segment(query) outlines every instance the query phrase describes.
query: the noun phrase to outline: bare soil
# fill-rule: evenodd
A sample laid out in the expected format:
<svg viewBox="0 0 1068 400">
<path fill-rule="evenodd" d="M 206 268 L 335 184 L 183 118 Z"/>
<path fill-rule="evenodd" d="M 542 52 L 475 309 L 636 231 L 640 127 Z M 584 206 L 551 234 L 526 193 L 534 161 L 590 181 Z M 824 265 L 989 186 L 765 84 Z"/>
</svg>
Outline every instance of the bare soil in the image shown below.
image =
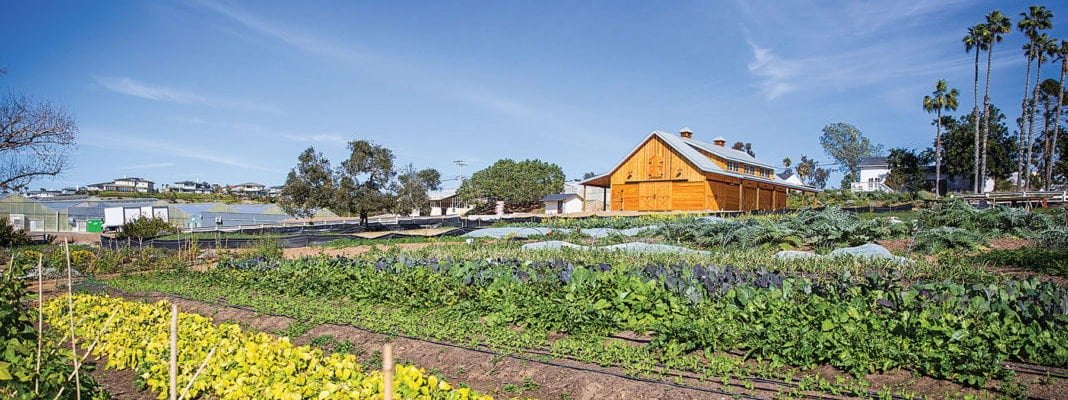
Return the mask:
<svg viewBox="0 0 1068 400">
<path fill-rule="evenodd" d="M 549 399 L 725 399 L 733 397 L 705 390 L 723 390 L 723 384 L 686 378 L 649 377 L 659 382 L 650 382 L 623 376 L 625 371 L 564 359 L 526 359 L 521 355 L 512 356 L 498 355 L 481 348 L 466 348 L 453 345 L 379 334 L 348 326 L 325 324 L 313 328 L 293 340 L 298 344 L 309 344 L 319 336 L 332 336 L 337 342 L 348 341 L 355 344 L 354 352 L 361 361 L 374 369 L 381 345 L 392 342 L 398 362 L 418 365 L 455 383 L 463 383 L 499 398 L 526 397 Z M 275 333 L 281 332 L 296 320 L 290 318 L 265 315 L 242 309 L 175 298 L 164 295 L 154 295 L 150 298 L 113 291 L 113 295 L 150 301 L 160 296 L 174 302 L 184 311 L 212 317 L 218 322 L 236 323 L 250 329 Z M 865 376 L 875 390 L 886 387 L 939 397 L 955 394 L 977 394 L 978 390 L 941 380 L 915 375 L 903 369 Z M 1068 381 L 1034 374 L 1020 373 L 1019 378 L 1026 385 L 1028 397 L 1040 399 L 1068 399 Z M 733 379 L 730 383 L 732 392 L 748 394 L 768 399 L 774 395 L 775 385 L 757 383 L 747 390 L 744 383 Z M 806 372 L 819 374 L 832 381 L 846 374 L 831 367 L 823 366 Z M 649 339 L 649 335 L 622 331 L 617 340 L 644 341 Z M 992 382 L 986 389 L 999 393 L 999 382 Z M 682 388 L 673 381 L 690 386 Z M 1068 373 L 1064 370 L 1056 370 L 1061 374 Z"/>
</svg>

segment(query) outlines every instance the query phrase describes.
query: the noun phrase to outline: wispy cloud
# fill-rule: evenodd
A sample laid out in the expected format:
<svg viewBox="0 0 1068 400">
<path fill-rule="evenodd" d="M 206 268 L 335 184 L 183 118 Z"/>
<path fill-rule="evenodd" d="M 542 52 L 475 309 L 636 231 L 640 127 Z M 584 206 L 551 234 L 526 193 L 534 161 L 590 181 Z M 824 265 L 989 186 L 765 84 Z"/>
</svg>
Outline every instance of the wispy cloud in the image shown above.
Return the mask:
<svg viewBox="0 0 1068 400">
<path fill-rule="evenodd" d="M 800 71 L 800 66 L 798 62 L 791 60 L 785 60 L 777 56 L 769 49 L 761 47 L 752 42 L 749 43 L 753 53 L 753 59 L 747 66 L 749 72 L 762 79 L 757 83 L 766 99 L 772 100 L 795 89 L 794 79 Z"/>
<path fill-rule="evenodd" d="M 151 169 L 166 168 L 175 166 L 175 164 L 171 162 L 159 162 L 157 163 L 151 163 L 131 165 L 116 167 L 117 170 L 138 170 Z"/>
<path fill-rule="evenodd" d="M 287 134 L 283 134 L 280 136 L 288 140 L 302 142 L 323 142 L 330 143 L 345 144 L 346 140 L 343 136 L 336 134 L 313 134 L 307 135 Z"/>
<path fill-rule="evenodd" d="M 407 86 L 416 80 L 425 83 L 417 86 L 423 90 L 436 91 L 442 95 L 465 101 L 476 106 L 508 116 L 543 121 L 551 114 L 518 99 L 493 92 L 479 85 L 454 76 L 439 76 L 438 72 L 424 70 L 416 66 L 359 47 L 350 43 L 345 43 L 309 33 L 293 27 L 287 27 L 236 7 L 208 0 L 199 0 L 194 3 L 211 12 L 235 22 L 241 28 L 304 52 L 363 66 L 370 66 L 389 73 L 399 83 Z M 439 82 L 450 82 L 451 86 L 443 86 Z"/>
<path fill-rule="evenodd" d="M 104 134 L 85 134 L 83 137 L 98 147 L 128 151 L 145 151 L 168 156 L 172 156 L 208 162 L 237 168 L 278 173 L 282 172 L 281 170 L 265 167 L 232 154 L 219 154 L 211 151 L 198 148 L 190 148 L 178 144 L 165 142 L 160 140 L 148 140 L 136 137 Z"/>
<path fill-rule="evenodd" d="M 281 112 L 278 108 L 252 100 L 211 98 L 189 91 L 141 82 L 128 77 L 112 77 L 96 76 L 95 81 L 106 89 L 116 93 L 155 101 L 175 103 L 179 104 L 198 105 L 275 113 Z"/>
</svg>

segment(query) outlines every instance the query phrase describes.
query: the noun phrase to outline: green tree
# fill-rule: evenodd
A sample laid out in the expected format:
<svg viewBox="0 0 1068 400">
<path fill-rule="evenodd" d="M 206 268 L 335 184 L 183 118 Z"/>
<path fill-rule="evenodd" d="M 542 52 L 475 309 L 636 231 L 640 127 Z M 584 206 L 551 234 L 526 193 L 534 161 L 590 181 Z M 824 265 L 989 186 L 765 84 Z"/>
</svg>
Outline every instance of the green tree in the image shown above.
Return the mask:
<svg viewBox="0 0 1068 400">
<path fill-rule="evenodd" d="M 289 172 L 279 197 L 279 204 L 288 214 L 298 217 L 311 217 L 317 209 L 326 208 L 334 205 L 338 183 L 329 161 L 322 153 L 316 152 L 313 147 L 309 147 L 298 156 L 298 166 Z"/>
<path fill-rule="evenodd" d="M 150 238 L 165 234 L 177 232 L 177 228 L 162 218 L 142 216 L 132 221 L 124 223 L 121 227 L 118 237 L 137 239 L 140 243 L 145 238 Z"/>
<path fill-rule="evenodd" d="M 1027 116 L 1031 114 L 1032 105 L 1029 100 L 1029 94 L 1031 93 L 1030 78 L 1031 67 L 1035 60 L 1036 55 L 1031 49 L 1035 47 L 1033 43 L 1041 31 L 1052 29 L 1052 12 L 1043 6 L 1031 5 L 1027 13 L 1020 13 L 1020 18 L 1017 23 L 1017 27 L 1028 39 L 1028 43 L 1022 47 L 1027 60 L 1024 91 L 1021 103 L 1021 117 L 1018 121 L 1019 131 L 1019 148 L 1022 153 L 1025 149 L 1026 127 Z M 1018 157 L 1017 171 L 1020 178 L 1024 176 L 1024 167 L 1025 154 L 1021 153 Z M 1018 190 L 1023 189 L 1018 186 Z"/>
<path fill-rule="evenodd" d="M 1054 126 L 1052 134 L 1051 143 L 1048 147 L 1050 160 L 1047 163 L 1045 178 L 1046 185 L 1046 190 L 1050 190 L 1053 179 L 1054 160 L 1053 157 L 1056 153 L 1063 155 L 1063 153 L 1057 153 L 1061 118 L 1065 99 L 1064 98 L 1065 89 L 1064 84 L 1065 79 L 1068 74 L 1068 40 L 1061 40 L 1059 46 L 1055 47 L 1053 52 L 1056 59 L 1061 62 L 1060 78 L 1057 82 L 1057 92 L 1058 96 L 1054 118 Z"/>
<path fill-rule="evenodd" d="M 858 166 L 861 160 L 866 157 L 876 156 L 882 152 L 882 147 L 878 145 L 873 145 L 867 137 L 853 125 L 839 122 L 827 125 L 823 129 L 823 134 L 820 138 L 820 143 L 827 154 L 838 163 L 840 171 L 853 180 L 859 173 Z"/>
<path fill-rule="evenodd" d="M 929 113 L 933 112 L 937 114 L 933 124 L 936 126 L 936 135 L 934 156 L 935 168 L 935 196 L 941 196 L 940 190 L 942 155 L 942 143 L 941 139 L 942 117 L 942 110 L 953 111 L 957 110 L 959 91 L 955 88 L 949 90 L 948 83 L 944 80 L 939 80 L 936 84 L 935 91 L 930 95 L 923 98 L 923 109 Z"/>
<path fill-rule="evenodd" d="M 464 181 L 458 191 L 458 197 L 468 201 L 503 201 L 507 204 L 519 207 L 529 207 L 537 205 L 545 195 L 562 192 L 565 176 L 560 166 L 538 160 L 526 160 L 518 162 L 510 159 L 502 159 L 490 166 L 473 174 L 470 179 Z"/>
<path fill-rule="evenodd" d="M 1026 144 L 1023 166 L 1024 177 L 1029 177 L 1024 180 L 1024 190 L 1030 190 L 1030 177 L 1032 173 L 1032 166 L 1034 159 L 1033 146 L 1031 145 L 1034 141 L 1034 122 L 1038 109 L 1037 103 L 1042 80 L 1041 77 L 1041 67 L 1051 52 L 1052 48 L 1052 39 L 1047 36 L 1044 32 L 1033 38 L 1025 46 L 1025 51 L 1035 58 L 1036 66 L 1036 79 L 1030 101 L 1030 107 L 1027 118 L 1028 125 L 1026 137 L 1023 142 Z"/>
<path fill-rule="evenodd" d="M 886 181 L 886 184 L 897 191 L 915 193 L 919 191 L 928 189 L 926 168 L 926 164 L 930 161 L 925 152 L 917 153 L 916 151 L 902 148 L 895 148 L 890 150 L 887 159 L 887 164 L 891 171 Z"/>
<path fill-rule="evenodd" d="M 953 177 L 966 177 L 974 179 L 975 166 L 973 156 L 973 135 L 976 120 L 974 114 L 966 114 L 956 119 L 947 116 L 943 116 L 943 124 L 945 128 L 942 139 L 944 150 L 943 160 L 946 174 Z M 990 137 L 991 142 L 988 167 L 991 176 L 1001 179 L 1006 179 L 1014 169 L 1016 146 L 1015 138 L 1011 136 L 1005 121 L 1005 116 L 993 103 L 990 107 L 992 115 Z"/>
<path fill-rule="evenodd" d="M 992 64 L 992 57 L 994 44 L 1002 42 L 1003 35 L 1012 32 L 1012 24 L 1009 18 L 998 10 L 989 13 L 986 17 L 987 34 L 986 38 L 987 44 L 986 49 L 988 57 L 986 70 L 985 91 L 984 95 L 982 147 L 981 154 L 981 163 L 979 171 L 979 175 L 981 179 L 987 177 L 987 143 L 989 134 L 990 106 L 990 83 Z"/>
<path fill-rule="evenodd" d="M 440 173 L 433 169 L 416 170 L 412 164 L 408 164 L 398 177 L 396 187 L 396 197 L 394 207 L 394 212 L 406 214 L 418 209 L 421 215 L 428 215 L 430 210 L 428 191 L 438 189 L 440 185 Z"/>
<path fill-rule="evenodd" d="M 753 157 L 755 157 L 755 153 L 752 148 L 752 145 L 753 144 L 739 141 L 732 146 L 732 149 L 744 152 L 748 154 Z"/>
<path fill-rule="evenodd" d="M 365 140 L 350 141 L 347 146 L 350 151 L 349 158 L 342 163 L 338 172 L 340 178 L 339 192 L 335 200 L 344 207 L 344 211 L 354 215 L 359 215 L 361 223 L 365 225 L 371 212 L 388 210 L 392 204 L 392 194 L 387 191 L 395 174 L 393 167 L 394 157 L 392 151 L 383 146 L 377 145 Z"/>
<path fill-rule="evenodd" d="M 986 24 L 979 24 L 968 28 L 968 32 L 962 40 L 965 47 L 966 53 L 975 50 L 974 67 L 973 96 L 973 106 L 972 115 L 974 120 L 978 121 L 979 117 L 979 100 L 978 93 L 979 71 L 979 60 L 980 52 L 988 49 L 986 38 L 988 36 Z M 973 124 L 974 138 L 972 142 L 974 146 L 974 167 L 972 170 L 974 175 L 973 180 L 975 182 L 975 191 L 978 191 L 978 175 L 980 159 L 980 128 L 979 124 Z"/>
<path fill-rule="evenodd" d="M 803 155 L 802 156 L 796 166 L 796 171 L 799 179 L 805 184 L 812 187 L 820 188 L 824 188 L 831 172 L 826 169 L 818 166 L 816 160 Z"/>
<path fill-rule="evenodd" d="M 1039 150 L 1041 164 L 1039 169 L 1043 172 L 1039 176 L 1042 182 L 1042 187 L 1048 190 L 1052 177 L 1052 169 L 1055 158 L 1056 145 L 1053 132 L 1058 131 L 1060 123 L 1059 110 L 1064 100 L 1064 92 L 1059 81 L 1052 79 L 1047 79 L 1040 84 L 1040 89 L 1038 93 L 1038 103 L 1041 107 L 1042 125 L 1041 143 L 1037 138 L 1031 145 Z"/>
</svg>

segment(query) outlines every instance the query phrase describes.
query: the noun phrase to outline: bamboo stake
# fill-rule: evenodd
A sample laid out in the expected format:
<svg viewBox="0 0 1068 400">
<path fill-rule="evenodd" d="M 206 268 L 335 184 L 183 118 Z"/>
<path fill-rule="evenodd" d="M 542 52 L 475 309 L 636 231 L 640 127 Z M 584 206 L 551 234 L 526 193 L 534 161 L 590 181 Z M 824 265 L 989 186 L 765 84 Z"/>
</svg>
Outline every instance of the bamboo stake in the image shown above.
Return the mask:
<svg viewBox="0 0 1068 400">
<path fill-rule="evenodd" d="M 68 302 L 70 326 L 71 348 L 74 355 L 73 359 L 74 367 L 74 372 L 76 387 L 76 399 L 80 400 L 81 391 L 80 384 L 79 363 L 76 354 L 76 336 L 74 330 L 73 299 L 72 290 L 72 271 L 69 247 L 69 241 L 64 237 L 64 246 L 66 258 L 68 283 L 67 292 L 68 290 Z"/>
<path fill-rule="evenodd" d="M 86 351 L 72 373 L 68 375 L 66 382 L 70 382 L 71 379 L 77 376 L 82 362 L 84 362 L 88 357 L 99 341 L 99 337 L 105 333 L 110 326 L 110 323 L 115 314 L 112 314 L 106 322 L 104 327 L 96 339 Z M 54 400 L 58 400 L 65 390 L 67 386 L 62 386 L 53 399 Z M 76 361 L 78 358 L 76 352 L 73 357 Z M 80 391 L 80 384 L 79 389 Z"/>
<path fill-rule="evenodd" d="M 171 308 L 170 339 L 169 382 L 169 400 L 177 400 L 177 340 L 178 312 L 177 305 L 172 303 Z"/>
<path fill-rule="evenodd" d="M 392 346 L 389 342 L 383 346 L 382 355 L 383 392 L 383 400 L 392 400 L 393 396 L 393 385 L 394 365 L 392 353 Z"/>
<path fill-rule="evenodd" d="M 37 340 L 37 345 L 35 377 L 35 395 L 39 395 L 40 371 L 41 365 L 42 363 L 41 356 L 43 344 L 42 334 L 43 326 L 43 272 L 43 254 L 39 256 L 39 261 L 37 265 L 38 283 L 38 315 Z"/>
<path fill-rule="evenodd" d="M 217 348 L 217 346 L 211 349 L 196 371 L 187 384 L 178 398 L 178 400 L 183 400 L 187 394 L 193 384 L 198 377 L 205 368 L 210 360 L 213 356 Z"/>
</svg>

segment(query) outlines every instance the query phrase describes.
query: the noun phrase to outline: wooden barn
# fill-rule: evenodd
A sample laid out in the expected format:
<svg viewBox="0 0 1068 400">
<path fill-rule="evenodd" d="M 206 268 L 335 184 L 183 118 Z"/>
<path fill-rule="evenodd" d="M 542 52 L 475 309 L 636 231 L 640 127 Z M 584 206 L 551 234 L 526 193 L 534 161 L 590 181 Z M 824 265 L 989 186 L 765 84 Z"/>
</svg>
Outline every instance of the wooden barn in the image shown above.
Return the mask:
<svg viewBox="0 0 1068 400">
<path fill-rule="evenodd" d="M 584 185 L 610 188 L 610 209 L 614 211 L 655 211 L 720 210 L 729 211 L 772 210 L 785 208 L 787 195 L 791 192 L 817 192 L 818 189 L 786 181 L 776 176 L 773 165 L 761 161 L 744 152 L 726 146 L 726 140 L 721 137 L 714 138 L 711 143 L 695 140 L 690 130 L 684 129 L 677 134 L 654 131 L 609 172 L 583 181 Z"/>
</svg>

